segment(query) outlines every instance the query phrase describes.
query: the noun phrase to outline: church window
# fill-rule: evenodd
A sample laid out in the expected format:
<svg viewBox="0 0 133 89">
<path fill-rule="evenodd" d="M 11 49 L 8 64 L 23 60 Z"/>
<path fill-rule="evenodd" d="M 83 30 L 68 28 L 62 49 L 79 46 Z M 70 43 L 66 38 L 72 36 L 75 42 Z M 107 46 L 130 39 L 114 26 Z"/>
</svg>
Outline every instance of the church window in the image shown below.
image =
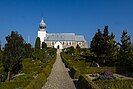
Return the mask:
<svg viewBox="0 0 133 89">
<path fill-rule="evenodd" d="M 70 45 L 72 45 L 72 42 L 70 42 Z"/>
<path fill-rule="evenodd" d="M 78 42 L 78 45 L 81 46 L 82 46 L 82 42 Z"/>
</svg>

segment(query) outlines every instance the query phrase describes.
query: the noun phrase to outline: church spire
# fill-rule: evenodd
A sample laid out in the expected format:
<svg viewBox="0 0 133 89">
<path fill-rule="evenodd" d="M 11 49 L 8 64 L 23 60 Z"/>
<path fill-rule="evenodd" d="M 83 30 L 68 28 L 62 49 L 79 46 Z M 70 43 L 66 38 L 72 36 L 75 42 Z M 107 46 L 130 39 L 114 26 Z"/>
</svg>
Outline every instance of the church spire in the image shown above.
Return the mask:
<svg viewBox="0 0 133 89">
<path fill-rule="evenodd" d="M 42 19 L 40 23 L 40 24 L 39 28 L 40 26 L 40 31 L 46 31 L 46 24 L 44 22 L 43 16 Z"/>
</svg>

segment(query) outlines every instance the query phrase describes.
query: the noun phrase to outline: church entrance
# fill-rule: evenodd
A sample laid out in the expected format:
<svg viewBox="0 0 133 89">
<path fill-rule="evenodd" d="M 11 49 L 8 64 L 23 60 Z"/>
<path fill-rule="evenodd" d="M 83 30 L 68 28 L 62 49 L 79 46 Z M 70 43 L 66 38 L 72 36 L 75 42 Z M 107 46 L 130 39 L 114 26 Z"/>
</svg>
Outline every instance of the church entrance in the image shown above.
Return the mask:
<svg viewBox="0 0 133 89">
<path fill-rule="evenodd" d="M 58 44 L 57 49 L 60 49 L 60 46 Z"/>
<path fill-rule="evenodd" d="M 63 49 L 63 46 L 61 42 L 57 41 L 54 45 L 54 48 L 59 49 Z"/>
</svg>

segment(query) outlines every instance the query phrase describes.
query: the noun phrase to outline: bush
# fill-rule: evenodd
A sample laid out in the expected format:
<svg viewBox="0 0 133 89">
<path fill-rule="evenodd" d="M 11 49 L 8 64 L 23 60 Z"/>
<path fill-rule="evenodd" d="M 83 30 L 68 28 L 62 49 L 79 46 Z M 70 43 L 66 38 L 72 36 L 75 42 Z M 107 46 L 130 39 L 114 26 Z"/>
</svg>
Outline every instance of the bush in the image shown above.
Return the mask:
<svg viewBox="0 0 133 89">
<path fill-rule="evenodd" d="M 51 71 L 53 65 L 55 61 L 55 59 L 54 59 L 50 61 L 49 62 L 46 66 L 47 67 L 44 67 L 42 71 L 38 74 L 36 78 L 31 81 L 24 89 L 41 89 L 42 87 L 46 82 L 47 78 L 49 75 Z"/>
<path fill-rule="evenodd" d="M 102 89 L 133 89 L 133 80 L 129 79 L 125 80 L 105 80 L 95 81 L 96 84 Z"/>
<path fill-rule="evenodd" d="M 99 73 L 100 74 L 107 70 L 112 71 L 112 73 L 116 73 L 116 68 L 114 67 L 90 67 L 88 68 L 80 68 L 80 72 L 83 74 L 94 74 Z"/>
<path fill-rule="evenodd" d="M 69 73 L 71 78 L 74 79 L 78 79 L 80 74 L 81 73 L 77 70 L 79 69 L 77 69 L 73 67 L 74 68 L 71 68 Z"/>
<path fill-rule="evenodd" d="M 25 80 L 27 81 L 16 81 L 4 82 L 0 83 L 0 89 L 23 89 L 23 87 L 27 85 L 29 82 L 30 81 Z"/>
<path fill-rule="evenodd" d="M 86 76 L 85 75 L 81 75 L 80 77 L 79 75 L 78 85 L 79 89 L 101 89 L 99 87 Z"/>
</svg>

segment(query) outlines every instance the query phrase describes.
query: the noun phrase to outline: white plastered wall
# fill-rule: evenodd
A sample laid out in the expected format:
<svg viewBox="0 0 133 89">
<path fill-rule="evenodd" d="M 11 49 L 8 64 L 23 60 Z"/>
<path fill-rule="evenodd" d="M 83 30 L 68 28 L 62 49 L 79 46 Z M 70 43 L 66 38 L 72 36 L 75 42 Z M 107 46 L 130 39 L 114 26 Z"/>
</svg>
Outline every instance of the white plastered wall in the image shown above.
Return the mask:
<svg viewBox="0 0 133 89">
<path fill-rule="evenodd" d="M 54 48 L 58 48 L 59 45 L 59 49 L 63 49 L 63 44 L 62 46 L 61 42 L 57 41 L 54 45 Z"/>
<path fill-rule="evenodd" d="M 44 43 L 44 37 L 46 37 L 46 31 L 38 31 L 38 37 L 40 37 L 41 45 L 42 43 L 43 41 Z"/>
</svg>

